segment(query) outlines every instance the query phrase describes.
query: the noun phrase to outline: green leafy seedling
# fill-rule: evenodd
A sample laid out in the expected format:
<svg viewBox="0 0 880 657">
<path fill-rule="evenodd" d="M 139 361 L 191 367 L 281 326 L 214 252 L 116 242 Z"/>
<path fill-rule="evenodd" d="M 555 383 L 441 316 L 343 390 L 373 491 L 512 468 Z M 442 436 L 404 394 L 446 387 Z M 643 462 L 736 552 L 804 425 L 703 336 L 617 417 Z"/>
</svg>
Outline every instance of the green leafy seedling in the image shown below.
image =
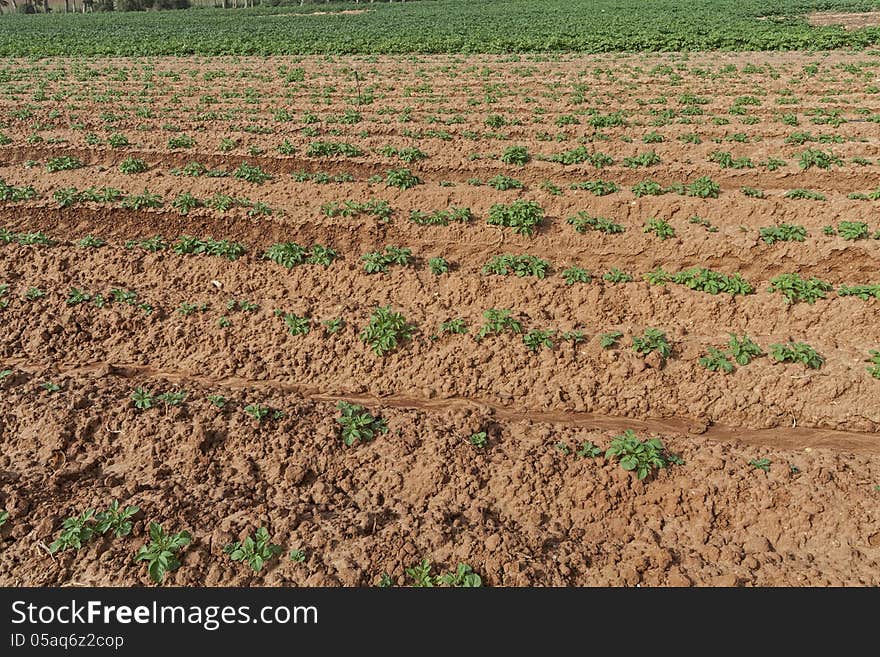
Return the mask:
<svg viewBox="0 0 880 657">
<path fill-rule="evenodd" d="M 454 572 L 450 573 L 442 574 L 438 576 L 436 581 L 447 586 L 459 588 L 478 588 L 482 586 L 482 578 L 476 573 L 475 573 L 470 565 L 465 563 L 459 563 Z"/>
<path fill-rule="evenodd" d="M 364 407 L 343 401 L 339 401 L 337 407 L 341 414 L 336 420 L 341 426 L 341 436 L 346 446 L 351 446 L 358 442 L 369 442 L 375 438 L 377 434 L 384 434 L 388 432 L 387 424 L 384 418 L 374 417 Z"/>
<path fill-rule="evenodd" d="M 616 459 L 624 470 L 635 472 L 639 480 L 643 479 L 656 470 L 667 467 L 667 461 L 664 457 L 665 447 L 660 439 L 653 438 L 643 441 L 638 438 L 632 430 L 627 430 L 621 435 L 615 436 L 605 454 L 605 459 Z"/>
<path fill-rule="evenodd" d="M 601 455 L 603 451 L 600 447 L 596 446 L 592 441 L 584 440 L 580 447 L 575 453 L 579 458 L 595 458 Z"/>
<path fill-rule="evenodd" d="M 488 435 L 486 431 L 481 431 L 471 435 L 468 440 L 470 444 L 479 449 L 485 448 L 488 443 Z"/>
<path fill-rule="evenodd" d="M 699 364 L 712 372 L 721 371 L 727 374 L 731 373 L 735 367 L 730 361 L 727 355 L 722 351 L 713 347 L 708 347 L 708 355 L 702 356 L 699 360 Z"/>
<path fill-rule="evenodd" d="M 604 349 L 609 349 L 617 347 L 620 339 L 623 337 L 623 333 L 619 331 L 612 331 L 600 334 L 600 346 Z"/>
<path fill-rule="evenodd" d="M 272 410 L 271 408 L 258 404 L 252 404 L 245 406 L 244 411 L 250 416 L 260 425 L 270 414 Z"/>
<path fill-rule="evenodd" d="M 166 574 L 179 568 L 180 564 L 178 554 L 180 550 L 191 543 L 192 537 L 188 531 L 182 531 L 175 534 L 166 534 L 161 525 L 151 521 L 149 528 L 149 542 L 140 548 L 135 555 L 135 563 L 143 561 L 147 562 L 149 575 L 156 584 L 162 584 Z"/>
<path fill-rule="evenodd" d="M 113 500 L 108 506 L 107 510 L 96 515 L 96 530 L 101 534 L 105 534 L 109 531 L 112 531 L 113 535 L 118 538 L 126 536 L 131 533 L 133 523 L 130 519 L 140 511 L 139 507 L 132 505 L 125 507 L 121 507 L 118 500 Z"/>
<path fill-rule="evenodd" d="M 64 551 L 68 549 L 79 550 L 95 535 L 95 509 L 88 509 L 79 515 L 68 518 L 63 522 L 61 531 L 57 539 L 50 544 L 49 551 L 53 553 L 60 551 Z"/>
<path fill-rule="evenodd" d="M 773 358 L 778 362 L 790 362 L 803 364 L 806 368 L 817 369 L 823 365 L 824 359 L 813 347 L 807 344 L 789 341 L 787 344 L 770 344 L 770 352 Z"/>
<path fill-rule="evenodd" d="M 756 343 L 745 333 L 741 338 L 731 333 L 729 343 L 728 343 L 730 354 L 738 364 L 743 366 L 747 365 L 755 358 L 762 356 L 763 352 L 759 345 Z"/>
<path fill-rule="evenodd" d="M 753 459 L 749 461 L 749 465 L 756 469 L 759 469 L 766 473 L 769 473 L 771 462 L 768 458 L 762 458 L 760 459 Z"/>
<path fill-rule="evenodd" d="M 391 310 L 391 306 L 379 306 L 372 312 L 369 324 L 358 334 L 361 341 L 368 345 L 378 357 L 398 348 L 402 342 L 410 340 L 416 328 L 407 322 L 402 314 Z"/>
<path fill-rule="evenodd" d="M 633 350 L 637 353 L 642 355 L 646 355 L 654 351 L 658 352 L 662 358 L 666 359 L 671 355 L 672 350 L 664 332 L 654 328 L 647 328 L 642 336 L 633 336 L 632 341 Z"/>
<path fill-rule="evenodd" d="M 242 541 L 232 543 L 223 549 L 233 562 L 247 562 L 254 572 L 259 572 L 267 562 L 284 551 L 281 546 L 270 542 L 270 536 L 266 527 L 259 527 L 252 536 L 248 536 Z"/>
</svg>

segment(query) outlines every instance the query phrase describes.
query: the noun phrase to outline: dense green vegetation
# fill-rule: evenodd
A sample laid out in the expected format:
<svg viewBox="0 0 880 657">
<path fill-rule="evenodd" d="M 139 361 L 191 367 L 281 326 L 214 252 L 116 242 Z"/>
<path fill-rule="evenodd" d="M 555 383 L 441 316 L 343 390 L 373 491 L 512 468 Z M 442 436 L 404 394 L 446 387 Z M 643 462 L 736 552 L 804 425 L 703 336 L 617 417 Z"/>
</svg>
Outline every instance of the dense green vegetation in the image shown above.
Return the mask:
<svg viewBox="0 0 880 657">
<path fill-rule="evenodd" d="M 863 11 L 880 7 L 878 0 L 781 0 L 771 3 L 756 0 L 484 0 L 425 0 L 421 2 L 330 5 L 331 12 L 307 17 L 301 14 L 318 10 L 327 11 L 327 6 L 262 8 L 233 11 L 202 9 L 168 12 L 96 13 L 92 14 L 4 15 L 0 18 L 0 56 L 93 55 L 227 55 L 480 52 L 574 51 L 578 52 L 736 50 L 821 50 L 845 47 L 864 47 L 880 41 L 880 27 L 847 32 L 841 27 L 810 27 L 802 15 L 816 10 Z M 335 11 L 347 8 L 368 9 L 364 13 L 340 15 Z"/>
</svg>

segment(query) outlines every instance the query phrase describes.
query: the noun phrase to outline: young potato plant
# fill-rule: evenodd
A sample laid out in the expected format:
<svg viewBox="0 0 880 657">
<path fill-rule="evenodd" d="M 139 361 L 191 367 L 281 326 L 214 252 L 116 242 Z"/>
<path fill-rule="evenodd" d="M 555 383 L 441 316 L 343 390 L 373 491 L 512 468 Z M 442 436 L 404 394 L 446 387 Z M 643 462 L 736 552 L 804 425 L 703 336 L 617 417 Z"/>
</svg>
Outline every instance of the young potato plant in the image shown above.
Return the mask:
<svg viewBox="0 0 880 657">
<path fill-rule="evenodd" d="M 705 268 L 696 267 L 673 274 L 665 272 L 661 267 L 643 276 L 650 284 L 662 284 L 669 282 L 683 285 L 691 289 L 713 294 L 726 293 L 733 296 L 750 294 L 754 292 L 754 288 L 737 273 L 731 276 Z"/>
<path fill-rule="evenodd" d="M 145 251 L 153 253 L 165 250 L 168 246 L 161 235 L 155 235 L 152 237 L 141 240 L 130 240 L 124 243 L 124 248 L 129 249 L 139 247 Z"/>
<path fill-rule="evenodd" d="M 342 316 L 321 321 L 326 334 L 334 334 L 339 333 L 346 325 L 346 321 Z"/>
<path fill-rule="evenodd" d="M 244 407 L 244 411 L 254 420 L 259 424 L 262 424 L 270 415 L 273 411 L 273 409 L 258 403 L 253 403 Z"/>
<path fill-rule="evenodd" d="M 573 227 L 579 233 L 585 233 L 593 230 L 609 234 L 617 234 L 625 232 L 625 227 L 606 218 L 590 216 L 587 212 L 582 211 L 575 215 L 567 218 L 566 222 Z"/>
<path fill-rule="evenodd" d="M 196 312 L 204 312 L 208 310 L 208 304 L 205 303 L 199 304 L 190 303 L 186 302 L 182 302 L 178 308 L 177 313 L 183 316 L 188 316 Z"/>
<path fill-rule="evenodd" d="M 54 201 L 58 202 L 60 207 L 65 208 L 77 203 L 89 202 L 100 203 L 113 203 L 121 199 L 123 196 L 122 192 L 118 189 L 106 187 L 102 188 L 91 187 L 81 191 L 74 187 L 66 187 L 55 191 L 53 194 Z"/>
<path fill-rule="evenodd" d="M 77 516 L 73 516 L 64 520 L 59 536 L 49 546 L 49 551 L 53 553 L 69 549 L 80 550 L 96 533 L 95 509 L 88 509 Z"/>
<path fill-rule="evenodd" d="M 646 220 L 643 230 L 644 233 L 653 233 L 662 241 L 675 236 L 675 230 L 665 219 L 650 218 Z"/>
<path fill-rule="evenodd" d="M 339 401 L 336 407 L 340 412 L 340 416 L 335 419 L 341 426 L 341 436 L 345 445 L 350 447 L 358 442 L 364 443 L 372 441 L 379 434 L 387 434 L 388 428 L 385 419 L 371 415 L 364 407 L 343 401 Z"/>
<path fill-rule="evenodd" d="M 574 266 L 567 268 L 560 273 L 565 280 L 566 284 L 570 286 L 576 283 L 590 283 L 592 280 L 592 274 L 590 271 L 577 266 Z"/>
<path fill-rule="evenodd" d="M 531 158 L 528 149 L 524 146 L 511 146 L 506 148 L 500 159 L 503 163 L 508 164 L 522 166 L 528 163 Z"/>
<path fill-rule="evenodd" d="M 700 198 L 718 198 L 720 190 L 720 186 L 707 176 L 703 176 L 684 186 L 684 190 L 687 195 Z"/>
<path fill-rule="evenodd" d="M 215 240 L 211 238 L 202 239 L 187 235 L 181 235 L 173 245 L 172 250 L 179 255 L 196 255 L 201 254 L 225 258 L 231 261 L 235 261 L 246 253 L 247 249 L 243 244 L 226 240 Z"/>
<path fill-rule="evenodd" d="M 117 500 L 113 500 L 109 505 L 106 511 L 97 514 L 96 519 L 97 522 L 96 527 L 97 532 L 103 535 L 111 531 L 115 537 L 120 538 L 130 534 L 133 526 L 131 518 L 140 511 L 139 507 L 132 505 L 123 508 Z"/>
<path fill-rule="evenodd" d="M 364 271 L 368 274 L 381 273 L 387 273 L 389 267 L 393 265 L 404 266 L 409 266 L 413 264 L 414 260 L 411 249 L 403 247 L 386 246 L 385 252 L 373 252 L 365 254 L 361 257 Z"/>
<path fill-rule="evenodd" d="M 769 459 L 765 458 L 759 459 L 752 459 L 747 463 L 754 468 L 762 471 L 769 474 L 770 467 L 772 463 Z"/>
<path fill-rule="evenodd" d="M 794 224 L 781 224 L 773 226 L 759 228 L 761 238 L 766 244 L 771 245 L 777 242 L 791 241 L 800 242 L 804 242 L 807 236 L 807 232 L 805 226 Z"/>
<path fill-rule="evenodd" d="M 553 350 L 554 346 L 553 338 L 556 332 L 551 330 L 539 330 L 535 329 L 523 335 L 523 342 L 528 349 L 533 352 L 537 352 L 542 347 Z"/>
<path fill-rule="evenodd" d="M 880 299 L 880 284 L 871 285 L 863 284 L 858 285 L 842 286 L 838 289 L 837 294 L 842 297 L 849 296 L 855 296 L 864 301 L 866 301 L 872 298 Z"/>
<path fill-rule="evenodd" d="M 661 163 L 661 159 L 653 149 L 637 156 L 624 158 L 623 165 L 629 168 L 648 167 Z"/>
<path fill-rule="evenodd" d="M 699 364 L 710 371 L 721 371 L 726 374 L 731 373 L 734 369 L 734 365 L 730 361 L 727 355 L 722 351 L 713 347 L 708 347 L 708 355 L 702 356 L 699 360 Z"/>
<path fill-rule="evenodd" d="M 826 292 L 834 289 L 831 285 L 817 278 L 813 277 L 806 279 L 797 274 L 782 274 L 771 279 L 768 291 L 781 293 L 785 298 L 788 305 L 803 301 L 811 305 L 817 300 L 826 298 Z"/>
<path fill-rule="evenodd" d="M 533 276 L 544 279 L 551 263 L 536 256 L 525 254 L 520 255 L 510 254 L 495 256 L 483 266 L 482 271 L 489 274 L 500 275 L 514 274 L 519 277 Z"/>
<path fill-rule="evenodd" d="M 453 222 L 465 224 L 469 222 L 473 219 L 473 215 L 469 207 L 459 208 L 455 206 L 451 206 L 446 210 L 438 210 L 430 212 L 425 212 L 418 210 L 411 211 L 409 220 L 417 225 L 428 226 L 438 225 L 441 226 L 446 226 Z"/>
<path fill-rule="evenodd" d="M 377 307 L 372 313 L 369 324 L 359 333 L 359 338 L 372 349 L 377 356 L 383 356 L 387 353 L 395 350 L 404 342 L 410 340 L 416 328 L 407 322 L 402 314 L 392 311 L 390 305 Z"/>
<path fill-rule="evenodd" d="M 73 170 L 81 168 L 85 166 L 83 162 L 76 157 L 68 156 L 62 156 L 49 159 L 46 164 L 46 169 L 48 173 L 66 170 Z"/>
<path fill-rule="evenodd" d="M 180 215 L 186 216 L 193 210 L 204 206 L 204 203 L 189 193 L 181 193 L 172 202 L 172 207 L 177 210 Z"/>
<path fill-rule="evenodd" d="M 612 267 L 610 271 L 605 273 L 602 278 L 608 282 L 617 284 L 631 282 L 634 280 L 634 276 L 615 267 Z"/>
<path fill-rule="evenodd" d="M 603 196 L 620 191 L 620 187 L 615 183 L 611 181 L 599 180 L 594 181 L 586 181 L 570 184 L 568 189 L 575 190 L 585 190 L 590 192 L 597 196 Z"/>
<path fill-rule="evenodd" d="M 120 163 L 119 168 L 120 172 L 127 175 L 132 175 L 145 172 L 149 169 L 149 165 L 144 160 L 133 157 L 128 157 Z"/>
<path fill-rule="evenodd" d="M 147 208 L 159 208 L 164 205 L 164 201 L 161 195 L 152 193 L 145 189 L 142 194 L 135 194 L 129 195 L 123 198 L 120 204 L 122 208 L 138 211 Z"/>
<path fill-rule="evenodd" d="M 522 328 L 521 323 L 512 316 L 512 311 L 508 309 L 499 309 L 491 308 L 483 312 L 484 322 L 483 326 L 479 330 L 475 337 L 478 342 L 488 335 L 500 335 L 506 332 L 516 334 L 522 333 Z"/>
<path fill-rule="evenodd" d="M 506 191 L 512 189 L 523 189 L 524 185 L 521 181 L 502 174 L 500 174 L 486 181 L 487 185 L 499 191 Z"/>
<path fill-rule="evenodd" d="M 416 176 L 407 168 L 387 170 L 385 181 L 387 187 L 396 187 L 403 190 L 410 189 L 422 183 L 421 179 Z"/>
<path fill-rule="evenodd" d="M 119 538 L 129 535 L 132 529 L 132 523 L 131 518 L 141 510 L 136 506 L 121 507 L 118 500 L 113 500 L 105 511 L 97 513 L 94 508 L 88 509 L 79 515 L 68 518 L 63 522 L 58 538 L 50 544 L 49 548 L 52 553 L 69 549 L 79 550 L 94 537 L 112 532 L 113 536 Z"/>
<path fill-rule="evenodd" d="M 647 355 L 655 351 L 664 359 L 668 358 L 672 353 L 672 349 L 664 332 L 654 328 L 647 328 L 642 336 L 632 336 L 632 344 L 633 350 L 638 354 Z"/>
<path fill-rule="evenodd" d="M 827 200 L 826 196 L 818 192 L 801 188 L 797 188 L 787 191 L 784 195 L 785 199 L 804 200 L 823 201 Z"/>
<path fill-rule="evenodd" d="M 468 333 L 469 329 L 464 318 L 454 318 L 442 323 L 439 328 L 439 332 L 441 335 L 446 334 L 464 334 Z"/>
<path fill-rule="evenodd" d="M 513 228 L 515 233 L 531 237 L 544 218 L 544 212 L 542 208 L 537 202 L 519 199 L 508 205 L 502 204 L 493 204 L 490 208 L 486 223 L 492 225 Z"/>
<path fill-rule="evenodd" d="M 36 190 L 31 186 L 16 186 L 8 185 L 4 179 L 0 179 L 0 201 L 10 201 L 14 202 L 31 200 L 38 196 Z"/>
<path fill-rule="evenodd" d="M 328 217 L 335 217 L 339 216 L 347 218 L 365 215 L 371 216 L 383 223 L 387 223 L 391 218 L 393 214 L 393 210 L 387 201 L 383 200 L 373 199 L 360 203 L 348 200 L 341 202 L 330 202 L 326 203 L 321 206 L 322 212 Z"/>
<path fill-rule="evenodd" d="M 842 166 L 843 162 L 841 158 L 836 156 L 831 152 L 827 152 L 816 149 L 808 149 L 800 154 L 799 159 L 799 165 L 802 170 L 806 170 L 814 166 L 823 169 L 828 169 L 833 165 Z"/>
<path fill-rule="evenodd" d="M 662 441 L 657 438 L 651 438 L 644 441 L 640 440 L 632 430 L 628 429 L 622 434 L 614 437 L 605 453 L 605 458 L 609 460 L 616 460 L 626 472 L 634 472 L 639 480 L 643 480 L 657 470 L 666 468 L 673 464 L 682 464 L 681 460 L 677 457 L 667 454 Z"/>
<path fill-rule="evenodd" d="M 591 152 L 584 146 L 579 146 L 570 150 L 548 156 L 539 156 L 538 159 L 561 164 L 566 166 L 570 165 L 587 163 L 599 169 L 601 169 L 614 163 L 613 158 L 602 152 Z"/>
<path fill-rule="evenodd" d="M 316 141 L 310 143 L 306 151 L 306 157 L 358 157 L 364 154 L 363 150 L 356 146 L 345 142 L 321 141 Z"/>
<path fill-rule="evenodd" d="M 600 346 L 604 349 L 611 349 L 617 347 L 621 338 L 623 337 L 623 333 L 619 331 L 611 331 L 600 334 Z"/>
<path fill-rule="evenodd" d="M 712 224 L 709 220 L 696 215 L 689 218 L 688 221 L 689 224 L 697 225 L 701 226 L 705 228 L 707 232 L 714 233 L 718 232 L 718 227 Z"/>
<path fill-rule="evenodd" d="M 802 363 L 806 368 L 815 369 L 820 368 L 824 362 L 823 358 L 811 345 L 791 341 L 785 344 L 770 344 L 770 352 L 773 358 L 778 362 L 783 362 Z"/>
<path fill-rule="evenodd" d="M 869 360 L 871 364 L 867 367 L 867 371 L 873 378 L 880 379 L 880 350 L 869 350 Z"/>
<path fill-rule="evenodd" d="M 379 150 L 379 152 L 386 157 L 396 157 L 408 164 L 411 164 L 424 159 L 428 159 L 428 154 L 415 147 L 394 148 L 394 147 L 387 146 Z"/>
<path fill-rule="evenodd" d="M 739 365 L 744 366 L 749 364 L 753 359 L 764 355 L 760 346 L 756 343 L 745 333 L 741 338 L 730 332 L 728 345 L 730 354 Z"/>
<path fill-rule="evenodd" d="M 430 271 L 437 276 L 450 272 L 450 264 L 444 257 L 435 257 L 428 260 L 428 266 Z"/>
<path fill-rule="evenodd" d="M 276 310 L 275 315 L 282 318 L 289 331 L 290 335 L 295 336 L 305 335 L 309 333 L 311 324 L 311 319 L 307 317 L 301 317 L 293 313 L 286 313 L 280 310 Z"/>
<path fill-rule="evenodd" d="M 850 241 L 855 241 L 868 239 L 870 233 L 868 225 L 862 222 L 845 221 L 838 223 L 837 234 L 845 240 Z"/>
<path fill-rule="evenodd" d="M 261 257 L 289 269 L 302 264 L 317 264 L 327 267 L 339 256 L 333 248 L 314 243 L 311 247 L 302 246 L 294 242 L 286 243 L 275 243 L 266 250 Z"/>
<path fill-rule="evenodd" d="M 581 445 L 575 453 L 576 457 L 581 458 L 588 458 L 592 459 L 602 455 L 603 451 L 600 447 L 596 446 L 591 440 L 586 440 L 581 443 Z"/>
<path fill-rule="evenodd" d="M 192 537 L 188 531 L 182 531 L 175 534 L 166 534 L 161 525 L 151 521 L 149 528 L 149 542 L 140 548 L 134 558 L 135 563 L 143 561 L 147 562 L 149 575 L 156 584 L 162 584 L 166 574 L 175 571 L 180 565 L 178 554 L 180 550 L 191 543 Z"/>
<path fill-rule="evenodd" d="M 54 246 L 56 243 L 42 232 L 30 233 L 13 233 L 0 227 L 0 244 L 8 244 L 14 242 L 24 246 Z"/>
<path fill-rule="evenodd" d="M 252 166 L 245 163 L 242 163 L 232 174 L 234 178 L 256 184 L 261 184 L 273 178 L 273 176 L 267 172 L 263 171 L 259 166 Z"/>
<path fill-rule="evenodd" d="M 252 536 L 247 536 L 244 540 L 232 543 L 222 548 L 233 562 L 246 562 L 254 572 L 259 572 L 266 563 L 283 552 L 283 548 L 279 545 L 270 542 L 270 536 L 266 527 L 259 527 Z"/>
<path fill-rule="evenodd" d="M 477 588 L 482 586 L 482 578 L 474 572 L 470 565 L 463 563 L 458 564 L 456 571 L 436 576 L 432 574 L 433 566 L 432 562 L 426 558 L 415 566 L 405 569 L 406 574 L 413 582 L 412 586 L 418 588 L 429 588 L 441 585 L 445 585 L 450 587 Z"/>
</svg>

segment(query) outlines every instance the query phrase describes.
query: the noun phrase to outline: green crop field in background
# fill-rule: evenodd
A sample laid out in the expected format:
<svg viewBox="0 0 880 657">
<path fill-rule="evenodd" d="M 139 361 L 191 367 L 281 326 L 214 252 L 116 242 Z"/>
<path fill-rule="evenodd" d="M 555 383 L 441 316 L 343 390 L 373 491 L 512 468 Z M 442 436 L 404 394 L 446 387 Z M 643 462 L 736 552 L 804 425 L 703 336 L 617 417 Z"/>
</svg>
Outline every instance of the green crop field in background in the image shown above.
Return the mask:
<svg viewBox="0 0 880 657">
<path fill-rule="evenodd" d="M 410 53 L 491 53 L 539 51 L 611 52 L 616 51 L 771 50 L 823 50 L 837 48 L 862 48 L 880 42 L 880 27 L 846 31 L 840 27 L 811 27 L 802 16 L 816 10 L 857 11 L 880 9 L 880 0 L 598 0 L 424 0 L 420 2 L 343 4 L 228 10 L 204 8 L 170 11 L 30 15 L 6 14 L 0 17 L 0 56 L 96 55 L 168 55 Z M 346 8 L 367 10 L 358 14 L 334 13 Z M 306 16 L 306 12 L 327 11 L 331 12 Z"/>
</svg>

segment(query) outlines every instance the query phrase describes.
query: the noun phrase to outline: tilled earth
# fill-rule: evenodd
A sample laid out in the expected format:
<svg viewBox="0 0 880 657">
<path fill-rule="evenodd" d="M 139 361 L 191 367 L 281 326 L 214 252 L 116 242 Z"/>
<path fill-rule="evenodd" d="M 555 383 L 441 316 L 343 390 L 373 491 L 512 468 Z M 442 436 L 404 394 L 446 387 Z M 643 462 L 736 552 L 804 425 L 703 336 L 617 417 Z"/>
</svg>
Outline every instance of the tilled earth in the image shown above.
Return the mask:
<svg viewBox="0 0 880 657">
<path fill-rule="evenodd" d="M 0 245 L 0 284 L 8 285 L 0 325 L 0 507 L 10 514 L 0 531 L 0 585 L 150 584 L 145 567 L 132 561 L 151 521 L 195 537 L 166 583 L 180 585 L 375 585 L 385 573 L 396 584 L 411 584 L 405 570 L 429 558 L 440 572 L 468 562 L 488 585 L 875 585 L 879 584 L 880 382 L 867 372 L 869 350 L 880 349 L 880 299 L 838 296 L 793 305 L 768 290 L 770 278 L 791 272 L 839 286 L 880 283 L 877 201 L 848 198 L 880 185 L 876 54 L 767 55 L 753 54 L 508 60 L 490 57 L 132 60 L 34 62 L 5 80 L 0 176 L 8 185 L 35 188 L 34 199 L 0 204 L 0 225 L 15 234 L 43 232 L 52 243 Z M 709 347 L 725 348 L 730 333 L 747 334 L 763 348 L 790 341 L 809 343 L 825 360 L 819 370 L 762 357 L 725 375 L 698 364 Z M 94 539 L 78 551 L 49 552 L 65 518 L 116 500 L 141 507 L 129 537 Z M 641 481 L 612 460 L 582 455 L 585 440 L 603 449 L 626 429 L 661 440 L 681 460 Z M 675 284 L 651 285 L 641 277 L 659 266 L 671 272 L 697 266 L 742 276 L 756 288 L 751 295 L 710 294 Z M 358 338 L 375 308 L 388 304 L 416 328 L 413 338 L 381 358 Z M 223 547 L 264 525 L 285 552 L 258 573 L 228 559 Z M 474 338 L 489 308 L 509 308 L 525 330 L 555 330 L 555 348 L 529 351 L 518 334 Z M 539 201 L 546 216 L 533 237 L 485 224 L 490 206 L 520 198 Z M 336 420 L 338 400 L 360 404 L 387 421 L 388 433 L 346 448 Z M 90 201 L 61 207 L 56 191 L 110 186 L 127 195 L 158 193 L 165 204 L 151 210 Z M 281 266 L 260 257 L 273 242 L 331 245 L 341 257 L 330 265 Z M 552 266 L 546 278 L 489 275 L 481 268 L 502 253 L 538 255 Z M 718 198 L 634 195 L 629 188 L 649 179 L 670 187 L 702 176 L 719 184 Z M 248 249 L 238 260 L 173 252 L 178 235 L 238 241 Z M 267 205 L 273 214 L 199 207 L 182 216 L 171 204 L 183 192 L 201 200 L 220 194 Z M 359 258 L 390 245 L 412 249 L 415 265 L 367 275 Z M 273 175 L 267 182 L 174 174 L 191 162 L 232 172 L 243 162 Z M 394 213 L 385 221 L 366 214 L 327 217 L 324 204 L 385 200 Z M 408 220 L 411 212 L 452 208 L 471 208 L 470 223 L 423 227 Z M 668 359 L 635 353 L 630 341 L 648 328 L 664 330 L 673 350 Z M 584 145 L 615 160 L 603 168 L 538 159 Z M 137 410 L 130 398 L 135 388 L 187 393 L 183 403 Z M 565 219 L 581 211 L 620 223 L 624 233 L 576 232 Z M 765 244 L 759 228 L 785 223 L 805 226 L 806 241 Z M 355 144 L 363 154 L 349 158 L 306 155 L 315 141 Z M 797 158 L 808 148 L 834 152 L 841 164 L 800 169 Z M 866 222 L 869 238 L 848 241 L 823 229 L 843 221 Z M 385 186 L 387 170 L 406 166 L 422 180 L 411 190 Z M 624 113 L 626 125 L 590 126 L 589 107 Z M 275 310 L 311 318 L 309 333 L 293 336 Z M 383 152 L 385 146 L 421 148 L 428 158 L 407 164 Z M 642 230 L 648 217 L 666 218 L 676 233 L 666 241 Z M 497 158 L 509 145 L 527 146 L 533 160 L 519 167 Z M 600 178 L 620 188 L 602 197 L 569 185 Z M 593 271 L 592 282 L 568 285 L 559 273 L 575 264 Z M 646 169 L 623 166 L 623 160 L 652 149 L 662 161 Z M 47 173 L 47 162 L 62 155 L 81 159 L 82 168 Z M 484 183 L 499 173 L 521 181 L 523 188 L 498 191 Z M 126 176 L 117 169 L 127 156 L 146 160 L 148 171 Z M 723 169 L 708 159 L 719 150 L 752 164 Z M 469 334 L 442 334 L 440 323 L 464 318 Z M 425 265 L 439 255 L 451 262 L 451 272 L 437 276 Z M 823 201 L 784 198 L 792 188 L 819 192 Z M 194 137 L 193 147 L 170 149 L 166 142 L 181 133 Z M 616 266 L 635 280 L 617 284 L 601 279 Z M 134 244 L 157 235 L 169 246 L 154 252 Z M 255 404 L 277 411 L 258 423 L 246 409 Z M 600 335 L 620 331 L 620 345 L 603 349 Z M 100 249 L 78 245 L 87 234 L 107 241 Z M 345 327 L 331 334 L 321 321 L 342 317 Z M 488 444 L 475 448 L 468 437 L 484 430 Z M 303 171 L 343 182 L 303 181 Z M 581 331 L 580 343 L 559 339 L 567 331 Z M 291 548 L 305 551 L 301 564 L 287 558 Z M 110 146 L 114 134 L 126 135 L 128 146 Z M 761 190 L 765 198 L 746 197 L 743 186 Z M 73 289 L 92 300 L 71 304 Z M 130 304 L 112 291 L 137 293 Z M 771 171 L 768 157 L 786 162 Z"/>
</svg>

